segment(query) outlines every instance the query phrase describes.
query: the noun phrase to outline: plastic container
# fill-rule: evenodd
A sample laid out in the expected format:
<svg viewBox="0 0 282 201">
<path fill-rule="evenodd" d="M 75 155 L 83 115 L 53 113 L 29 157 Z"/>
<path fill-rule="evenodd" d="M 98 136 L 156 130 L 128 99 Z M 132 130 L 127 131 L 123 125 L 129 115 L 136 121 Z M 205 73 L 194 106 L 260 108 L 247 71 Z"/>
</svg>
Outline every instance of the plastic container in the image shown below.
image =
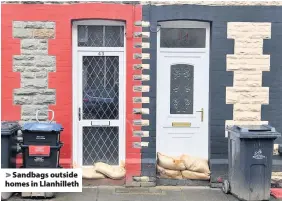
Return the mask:
<svg viewBox="0 0 282 201">
<path fill-rule="evenodd" d="M 59 164 L 60 148 L 62 147 L 62 143 L 56 146 L 52 146 L 40 145 L 41 146 L 35 145 L 21 145 L 22 150 L 23 154 L 23 168 L 59 168 Z"/>
<path fill-rule="evenodd" d="M 23 132 L 23 144 L 26 145 L 44 145 L 55 146 L 59 144 L 60 138 L 60 133 L 63 129 L 61 125 L 60 124 L 52 123 L 41 123 L 37 122 L 35 123 L 27 123 L 23 125 L 22 134 Z"/>
<path fill-rule="evenodd" d="M 252 201 L 267 200 L 270 198 L 271 175 L 272 169 L 273 143 L 276 138 L 282 136 L 273 127 L 266 125 L 262 125 L 260 126 L 234 126 L 227 129 L 228 133 L 229 163 L 229 170 L 228 179 L 223 182 L 222 190 L 227 193 L 231 192 L 234 196 L 242 200 Z"/>
</svg>

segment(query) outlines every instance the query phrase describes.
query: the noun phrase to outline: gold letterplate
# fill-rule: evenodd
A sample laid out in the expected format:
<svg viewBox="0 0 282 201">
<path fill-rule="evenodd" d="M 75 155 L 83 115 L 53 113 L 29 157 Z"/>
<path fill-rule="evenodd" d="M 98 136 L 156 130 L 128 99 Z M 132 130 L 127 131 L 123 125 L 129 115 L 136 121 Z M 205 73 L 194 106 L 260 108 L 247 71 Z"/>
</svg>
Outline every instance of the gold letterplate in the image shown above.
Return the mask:
<svg viewBox="0 0 282 201">
<path fill-rule="evenodd" d="M 191 127 L 191 123 L 189 122 L 172 122 L 172 127 Z"/>
</svg>

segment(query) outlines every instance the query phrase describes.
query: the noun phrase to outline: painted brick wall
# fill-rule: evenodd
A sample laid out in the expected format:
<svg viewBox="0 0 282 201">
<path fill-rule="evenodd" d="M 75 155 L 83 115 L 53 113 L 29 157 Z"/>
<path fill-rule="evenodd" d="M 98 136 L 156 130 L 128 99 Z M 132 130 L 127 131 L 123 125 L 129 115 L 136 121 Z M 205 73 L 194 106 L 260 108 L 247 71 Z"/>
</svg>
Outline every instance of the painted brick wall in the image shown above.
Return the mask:
<svg viewBox="0 0 282 201">
<path fill-rule="evenodd" d="M 65 144 L 61 154 L 63 166 L 70 166 L 72 162 L 72 120 L 71 55 L 71 21 L 78 19 L 91 19 L 96 18 L 126 20 L 127 40 L 127 90 L 126 157 L 126 166 L 128 171 L 127 182 L 140 187 L 140 183 L 134 183 L 131 177 L 136 177 L 136 181 L 148 181 L 155 176 L 156 149 L 156 26 L 158 21 L 183 19 L 192 20 L 203 20 L 211 22 L 210 85 L 210 121 L 209 131 L 210 143 L 209 147 L 211 160 L 218 159 L 218 165 L 227 157 L 227 141 L 224 134 L 226 120 L 232 120 L 237 119 L 247 121 L 251 119 L 255 121 L 268 122 L 282 132 L 282 112 L 280 108 L 282 96 L 281 64 L 282 34 L 282 13 L 281 2 L 211 2 L 187 2 L 183 4 L 200 4 L 198 5 L 180 5 L 160 6 L 160 4 L 171 4 L 171 2 L 158 2 L 158 6 L 144 5 L 141 12 L 141 6 L 86 3 L 88 4 L 58 5 L 47 4 L 43 5 L 29 5 L 6 4 L 2 5 L 2 62 L 2 112 L 1 116 L 3 120 L 31 120 L 33 111 L 38 107 L 54 109 L 56 113 L 55 120 L 63 124 L 65 128 L 62 138 Z M 267 31 L 266 36 L 260 37 L 257 46 L 245 49 L 236 45 L 240 39 L 232 37 L 232 23 L 266 23 Z M 271 55 L 265 59 L 271 64 L 263 71 L 248 72 L 248 81 L 244 79 L 245 72 L 237 71 L 238 72 L 228 71 L 229 63 L 226 59 L 245 52 L 252 55 Z M 232 91 L 234 86 L 241 87 L 247 85 L 265 90 L 269 87 L 269 98 L 267 91 L 262 91 L 264 105 L 256 104 L 242 106 L 227 98 L 226 94 Z M 21 64 L 22 60 L 17 59 L 31 52 L 34 57 L 31 63 L 38 69 L 37 63 L 44 54 L 46 59 L 55 58 L 55 64 L 51 61 L 52 67 L 48 70 L 45 65 L 43 72 L 36 71 L 28 74 Z M 21 94 L 26 88 L 29 94 L 31 89 L 52 91 L 52 100 L 38 103 L 32 98 L 32 107 L 25 105 L 26 94 Z M 21 26 L 34 26 L 24 28 L 31 29 L 33 34 L 38 29 L 45 29 L 46 24 L 55 24 L 47 29 L 55 30 L 55 35 L 47 35 L 43 38 L 36 38 L 28 36 L 30 32 L 26 31 L 27 36 L 19 36 L 15 30 Z M 146 26 L 134 26 L 134 22 L 141 20 L 143 14 L 143 21 L 150 23 L 150 27 Z M 41 119 L 46 120 L 48 115 L 43 113 Z M 272 6 L 249 6 L 251 5 L 274 5 Z M 241 108 L 245 108 L 249 114 L 244 113 Z M 248 6 L 228 6 L 230 5 L 250 5 Z M 36 95 L 30 94 L 27 99 Z M 243 46 L 250 43 L 242 42 Z M 281 138 L 276 141 L 281 143 Z M 30 63 L 25 63 L 27 67 Z M 31 83 L 29 79 L 34 79 Z"/>
<path fill-rule="evenodd" d="M 150 133 L 156 132 L 155 100 L 156 96 L 156 58 L 157 54 L 156 49 L 156 29 L 158 21 L 185 19 L 190 20 L 202 20 L 211 22 L 211 39 L 210 62 L 210 102 L 209 135 L 210 141 L 209 145 L 211 164 L 216 164 L 211 166 L 212 172 L 221 171 L 221 166 L 224 170 L 220 174 L 226 174 L 226 166 L 221 165 L 227 162 L 227 140 L 225 137 L 225 121 L 228 120 L 238 119 L 246 121 L 267 121 L 281 132 L 282 110 L 278 109 L 281 105 L 279 101 L 282 97 L 282 80 L 278 78 L 281 74 L 281 59 L 279 51 L 282 47 L 281 34 L 282 6 L 228 6 L 230 7 L 218 6 L 186 5 L 159 5 L 157 6 L 143 5 L 143 20 L 149 21 L 151 25 L 150 38 L 151 47 L 147 51 L 151 56 L 149 63 L 151 67 L 150 72 L 150 91 L 147 96 L 149 96 L 151 101 L 148 106 L 152 115 L 150 115 Z M 261 97 L 261 101 L 256 105 L 241 107 L 256 113 L 253 115 L 247 115 L 238 108 L 240 105 L 227 104 L 232 97 L 227 95 L 233 86 L 242 86 L 242 84 L 255 88 L 246 90 L 252 100 L 250 91 L 256 89 L 260 90 L 258 98 Z M 229 71 L 230 63 L 226 58 L 231 58 L 234 54 L 240 57 L 246 57 L 246 52 L 253 59 L 259 57 L 264 59 L 265 69 L 254 71 L 243 72 L 249 74 L 248 78 L 250 82 L 242 83 L 243 75 L 240 75 L 241 71 L 235 72 L 235 77 L 233 71 Z M 260 29 L 266 31 L 258 38 L 257 48 L 252 47 L 244 49 L 240 48 L 240 39 L 236 37 L 234 25 L 241 22 L 246 22 L 248 26 L 263 25 Z M 152 147 L 146 154 L 148 158 L 155 158 L 155 147 Z M 244 40 L 250 39 L 253 37 L 247 34 Z M 150 135 L 148 141 L 156 139 Z M 243 45 L 253 45 L 243 41 Z M 261 106 L 261 116 L 259 106 L 261 104 L 266 104 Z M 246 28 L 243 23 L 241 29 Z M 247 61 L 239 59 L 235 61 Z M 269 86 L 269 98 L 267 91 Z M 249 33 L 255 35 L 253 31 Z M 236 29 L 239 34 L 240 30 Z M 262 79 L 259 75 L 262 74 Z"/>
<path fill-rule="evenodd" d="M 133 76 L 139 76 L 142 72 L 134 67 L 141 64 L 141 60 L 134 57 L 134 54 L 143 52 L 140 48 L 134 48 L 134 44 L 142 41 L 142 37 L 135 37 L 134 33 L 141 32 L 143 27 L 133 25 L 135 21 L 141 21 L 141 6 L 139 5 L 89 3 L 87 4 L 56 5 L 52 4 L 2 4 L 2 36 L 1 40 L 2 44 L 2 86 L 2 111 L 1 116 L 2 120 L 19 120 L 27 121 L 34 120 L 32 115 L 37 108 L 47 109 L 48 108 L 55 111 L 55 121 L 61 123 L 64 128 L 61 139 L 64 143 L 61 153 L 61 159 L 60 163 L 65 167 L 69 167 L 73 165 L 72 154 L 72 106 L 72 20 L 89 19 L 104 19 L 125 21 L 126 25 L 126 72 L 127 76 L 126 95 L 126 158 L 127 182 L 130 183 L 133 176 L 140 176 L 141 172 L 141 149 L 134 147 L 134 143 L 140 143 L 142 138 L 134 133 L 140 131 L 141 125 L 133 125 L 141 118 L 141 114 L 135 114 L 133 108 L 142 108 L 142 101 L 146 102 L 146 98 L 142 98 L 142 92 L 134 90 L 134 86 L 141 86 L 141 80 L 135 80 Z M 43 113 L 40 119 L 47 120 L 47 114 Z"/>
</svg>

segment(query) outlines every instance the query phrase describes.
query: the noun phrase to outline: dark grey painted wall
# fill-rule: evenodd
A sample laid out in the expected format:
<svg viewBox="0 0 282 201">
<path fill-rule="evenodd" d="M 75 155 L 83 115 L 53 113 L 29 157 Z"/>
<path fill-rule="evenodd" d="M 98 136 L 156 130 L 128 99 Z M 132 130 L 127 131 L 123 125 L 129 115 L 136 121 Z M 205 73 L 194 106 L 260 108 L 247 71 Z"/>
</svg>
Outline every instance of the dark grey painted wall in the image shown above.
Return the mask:
<svg viewBox="0 0 282 201">
<path fill-rule="evenodd" d="M 150 107 L 150 115 L 143 115 L 143 119 L 150 119 L 150 126 L 141 128 L 144 130 L 150 130 L 150 138 L 143 138 L 142 141 L 149 141 L 149 148 L 142 148 L 142 174 L 150 176 L 155 173 L 154 164 L 156 156 L 156 151 L 155 149 L 156 141 L 156 61 L 157 54 L 156 50 L 157 46 L 156 41 L 157 37 L 156 30 L 157 22 L 171 20 L 192 20 L 209 21 L 211 24 L 211 38 L 210 61 L 210 95 L 209 140 L 210 159 L 223 159 L 227 158 L 227 142 L 224 129 L 225 124 L 225 120 L 233 120 L 233 105 L 226 105 L 226 86 L 233 86 L 233 72 L 226 72 L 226 54 L 233 54 L 234 45 L 234 41 L 227 38 L 227 22 L 272 22 L 272 38 L 269 40 L 264 40 L 264 54 L 271 54 L 271 72 L 263 72 L 263 86 L 270 86 L 270 104 L 262 107 L 262 120 L 267 120 L 280 131 L 282 132 L 282 107 L 282 73 L 282 36 L 282 7 L 270 6 L 251 6 L 247 7 L 239 6 L 208 6 L 186 5 L 178 5 L 156 6 L 145 5 L 143 8 L 143 20 L 151 23 L 151 28 L 143 28 L 143 31 L 150 31 L 150 49 L 144 49 L 143 52 L 151 54 L 151 59 L 146 62 L 152 67 L 143 74 L 150 74 L 151 78 L 149 84 L 151 88 L 149 93 L 143 93 L 143 96 L 150 96 L 150 104 L 143 104 L 143 107 Z M 144 42 L 149 39 L 143 39 Z M 148 85 L 148 82 L 143 83 Z"/>
</svg>

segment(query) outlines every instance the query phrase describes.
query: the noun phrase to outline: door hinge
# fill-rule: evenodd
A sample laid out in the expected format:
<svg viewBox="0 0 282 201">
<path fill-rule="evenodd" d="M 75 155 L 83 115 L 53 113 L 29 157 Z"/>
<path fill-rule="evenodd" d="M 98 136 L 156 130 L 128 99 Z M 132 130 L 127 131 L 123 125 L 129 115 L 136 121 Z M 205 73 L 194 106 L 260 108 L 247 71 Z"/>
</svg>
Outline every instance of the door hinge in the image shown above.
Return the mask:
<svg viewBox="0 0 282 201">
<path fill-rule="evenodd" d="M 80 122 L 81 119 L 81 108 L 79 106 L 78 111 L 78 116 Z"/>
</svg>

